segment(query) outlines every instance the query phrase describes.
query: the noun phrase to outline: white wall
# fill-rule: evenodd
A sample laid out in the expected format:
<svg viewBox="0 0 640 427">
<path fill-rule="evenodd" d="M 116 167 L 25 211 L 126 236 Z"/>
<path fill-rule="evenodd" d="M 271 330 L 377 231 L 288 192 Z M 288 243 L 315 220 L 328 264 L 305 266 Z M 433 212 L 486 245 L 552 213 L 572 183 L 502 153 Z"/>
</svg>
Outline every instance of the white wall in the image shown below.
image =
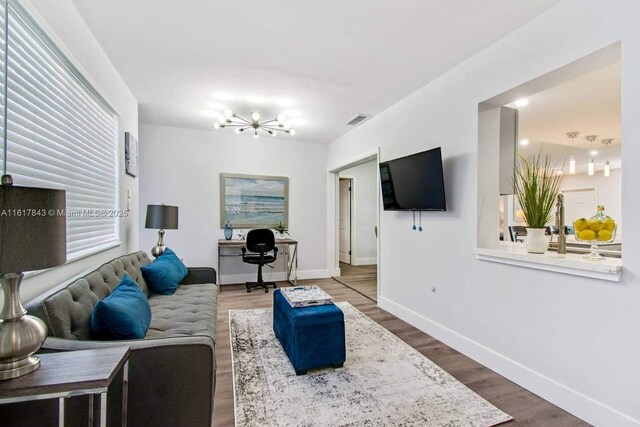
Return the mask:
<svg viewBox="0 0 640 427">
<path fill-rule="evenodd" d="M 622 173 L 621 169 L 612 169 L 609 177 L 604 177 L 601 170 L 596 172 L 592 177 L 586 174 L 566 175 L 563 181 L 562 190 L 570 190 L 591 188 L 595 188 L 597 197 L 596 202 L 599 205 L 604 205 L 606 214 L 613 218 L 618 223 L 617 234 L 621 236 L 623 227 L 622 218 L 622 196 L 621 192 L 622 186 Z M 566 223 L 569 224 L 577 218 L 566 218 Z M 595 209 L 592 215 L 595 215 Z"/>
<path fill-rule="evenodd" d="M 411 221 L 409 213 L 380 212 L 380 306 L 527 388 L 593 424 L 609 426 L 640 425 L 640 408 L 637 389 L 640 378 L 637 355 L 640 351 L 640 211 L 637 184 L 640 180 L 640 167 L 622 169 L 622 219 L 626 227 L 622 282 L 618 283 L 485 262 L 476 259 L 478 200 L 477 175 L 487 170 L 478 161 L 478 103 L 616 42 L 622 40 L 623 93 L 622 120 L 623 141 L 640 140 L 640 28 L 635 21 L 640 12 L 640 3 L 628 0 L 566 0 L 332 143 L 329 148 L 329 167 L 380 146 L 381 161 L 442 145 L 448 212 L 423 213 L 424 233 L 413 233 L 408 225 Z M 640 145 L 628 143 L 623 146 L 623 162 L 640 160 Z M 333 212 L 335 189 L 329 186 L 327 212 Z M 327 258 L 333 261 L 335 238 L 329 235 Z M 329 216 L 328 232 L 335 230 L 334 217 Z M 437 292 L 431 292 L 429 284 L 437 284 Z"/>
<path fill-rule="evenodd" d="M 166 231 L 165 243 L 176 251 L 188 266 L 217 266 L 217 240 L 223 238 L 223 231 L 220 227 L 219 173 L 235 173 L 289 177 L 289 230 L 291 237 L 299 241 L 298 269 L 300 278 L 328 277 L 326 254 L 326 240 L 322 237 L 326 230 L 326 187 L 325 182 L 327 146 L 281 138 L 266 137 L 255 139 L 246 135 L 238 135 L 231 131 L 207 131 L 154 125 L 142 123 L 140 127 L 140 159 L 141 181 L 140 216 L 141 246 L 148 251 L 157 241 L 157 230 L 144 230 L 144 214 L 147 204 L 162 203 L 179 206 L 179 229 Z M 255 279 L 256 267 L 242 263 L 239 258 L 224 258 L 222 283 L 239 283 Z M 284 271 L 279 264 L 273 271 Z M 267 267 L 265 277 L 271 277 Z M 274 277 L 279 280 L 284 276 L 280 275 Z"/>
<path fill-rule="evenodd" d="M 120 219 L 120 234 L 122 244 L 118 247 L 72 262 L 25 279 L 21 288 L 22 299 L 25 301 L 69 278 L 120 255 L 138 250 L 138 180 L 125 174 L 124 170 L 124 132 L 129 131 L 136 137 L 138 133 L 138 103 L 77 11 L 71 0 L 22 0 L 22 4 L 64 52 L 67 56 L 118 114 L 120 118 L 119 141 L 119 151 L 120 209 L 126 209 L 127 189 L 131 189 L 132 196 L 130 213 L 128 217 Z"/>
<path fill-rule="evenodd" d="M 354 167 L 344 170 L 339 173 L 340 177 L 353 178 L 352 191 L 352 234 L 353 238 L 352 245 L 352 257 L 351 261 L 353 265 L 371 265 L 377 263 L 377 242 L 374 228 L 377 224 L 377 193 L 378 189 L 377 176 L 377 164 L 374 160 Z"/>
</svg>

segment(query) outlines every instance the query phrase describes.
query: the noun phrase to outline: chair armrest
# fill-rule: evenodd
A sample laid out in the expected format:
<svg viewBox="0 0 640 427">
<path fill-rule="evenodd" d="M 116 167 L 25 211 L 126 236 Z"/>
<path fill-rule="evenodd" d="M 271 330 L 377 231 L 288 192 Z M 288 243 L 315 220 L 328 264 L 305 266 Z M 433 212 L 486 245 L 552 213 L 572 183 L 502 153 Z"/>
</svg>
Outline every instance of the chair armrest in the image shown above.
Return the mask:
<svg viewBox="0 0 640 427">
<path fill-rule="evenodd" d="M 274 263 L 276 259 L 277 259 L 278 249 L 277 247 L 276 247 L 275 246 L 273 250 L 274 254 Z"/>
<path fill-rule="evenodd" d="M 188 270 L 188 274 L 179 285 L 199 284 L 203 284 L 208 283 L 216 284 L 216 269 L 209 267 L 189 267 Z"/>
</svg>

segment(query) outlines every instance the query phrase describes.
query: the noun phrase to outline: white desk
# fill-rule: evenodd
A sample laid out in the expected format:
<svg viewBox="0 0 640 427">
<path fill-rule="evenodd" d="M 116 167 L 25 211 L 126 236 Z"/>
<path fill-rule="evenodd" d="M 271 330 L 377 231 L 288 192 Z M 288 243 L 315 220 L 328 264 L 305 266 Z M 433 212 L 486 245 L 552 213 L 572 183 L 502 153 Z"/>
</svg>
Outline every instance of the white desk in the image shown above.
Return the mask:
<svg viewBox="0 0 640 427">
<path fill-rule="evenodd" d="M 276 246 L 280 248 L 284 248 L 287 250 L 277 252 L 281 255 L 286 255 L 286 262 L 285 266 L 286 280 L 293 285 L 297 285 L 297 265 L 298 241 L 291 239 L 276 239 Z M 230 240 L 220 239 L 218 242 L 218 276 L 221 280 L 223 268 L 222 267 L 223 263 L 222 260 L 226 257 L 241 257 L 242 255 L 241 248 L 246 245 L 246 240 Z"/>
</svg>

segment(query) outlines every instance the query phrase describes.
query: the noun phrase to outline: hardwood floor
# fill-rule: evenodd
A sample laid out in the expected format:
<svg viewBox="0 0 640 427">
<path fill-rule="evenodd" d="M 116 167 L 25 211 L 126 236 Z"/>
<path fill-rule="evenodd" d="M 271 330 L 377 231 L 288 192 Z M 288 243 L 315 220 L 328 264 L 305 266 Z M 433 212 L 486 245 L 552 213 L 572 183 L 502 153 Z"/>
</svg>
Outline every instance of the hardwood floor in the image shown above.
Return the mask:
<svg viewBox="0 0 640 427">
<path fill-rule="evenodd" d="M 331 279 L 298 281 L 302 284 L 316 284 L 334 297 L 335 301 L 347 301 L 362 312 L 416 349 L 491 403 L 512 416 L 514 420 L 503 425 L 570 427 L 577 426 L 588 426 L 588 424 L 508 380 L 376 306 L 370 299 Z M 257 290 L 248 295 L 243 285 L 226 285 L 219 298 L 216 348 L 217 378 L 214 406 L 214 426 L 219 427 L 234 426 L 234 408 L 228 316 L 229 310 L 272 307 L 272 292 L 266 293 Z"/>
<path fill-rule="evenodd" d="M 340 262 L 341 275 L 332 278 L 361 294 L 376 302 L 377 302 L 377 265 L 370 265 L 356 266 Z"/>
</svg>

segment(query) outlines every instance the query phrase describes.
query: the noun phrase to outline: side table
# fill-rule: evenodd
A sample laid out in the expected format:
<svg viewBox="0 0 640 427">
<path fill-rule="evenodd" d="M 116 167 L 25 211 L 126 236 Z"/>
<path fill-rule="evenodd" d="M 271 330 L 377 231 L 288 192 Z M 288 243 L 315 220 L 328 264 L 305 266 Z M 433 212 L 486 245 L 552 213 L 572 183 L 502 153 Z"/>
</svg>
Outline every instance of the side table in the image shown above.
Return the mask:
<svg viewBox="0 0 640 427">
<path fill-rule="evenodd" d="M 113 347 L 91 350 L 87 350 L 42 354 L 37 354 L 41 362 L 40 368 L 32 373 L 15 379 L 0 381 L 0 404 L 4 404 L 46 399 L 58 399 L 59 414 L 58 419 L 58 426 L 65 426 L 65 399 L 72 396 L 89 395 L 89 425 L 94 425 L 93 415 L 96 396 L 99 401 L 100 407 L 99 427 L 107 427 L 107 395 L 108 387 L 121 369 L 123 369 L 122 426 L 126 427 L 128 383 L 128 367 L 130 351 L 128 347 Z"/>
</svg>

